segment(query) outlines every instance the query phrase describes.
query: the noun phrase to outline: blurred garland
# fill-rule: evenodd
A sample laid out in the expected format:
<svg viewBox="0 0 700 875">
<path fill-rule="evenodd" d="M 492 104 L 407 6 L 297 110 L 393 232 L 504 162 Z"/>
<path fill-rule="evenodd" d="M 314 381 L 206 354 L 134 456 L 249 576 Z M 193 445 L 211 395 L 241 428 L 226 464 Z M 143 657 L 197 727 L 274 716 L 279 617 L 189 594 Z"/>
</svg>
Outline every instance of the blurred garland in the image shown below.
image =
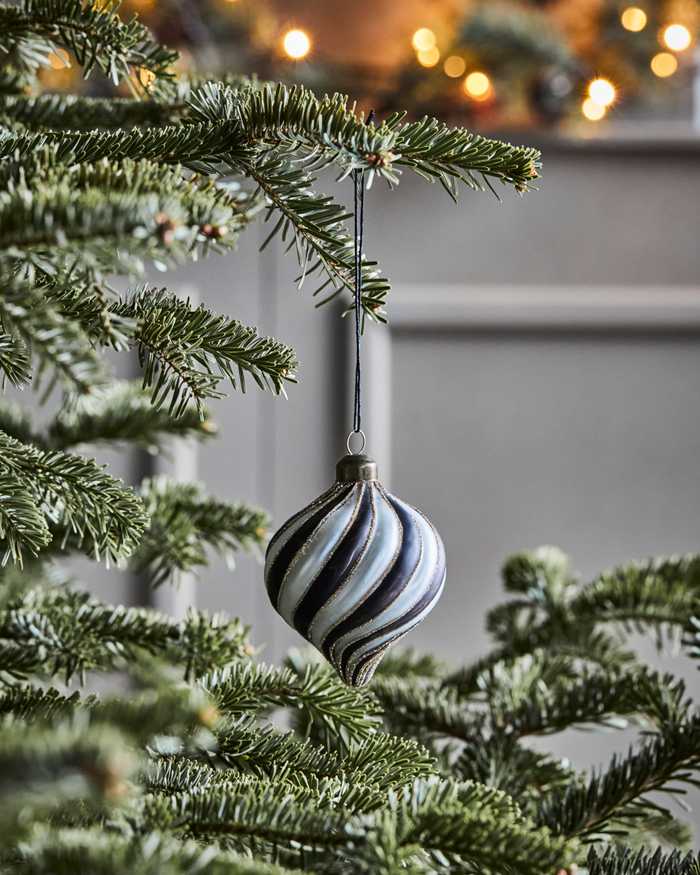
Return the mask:
<svg viewBox="0 0 700 875">
<path fill-rule="evenodd" d="M 302 0 L 294 5 L 294 22 L 308 34 L 312 50 L 301 60 L 285 55 L 282 42 L 292 20 L 280 0 L 123 0 L 123 18 L 135 13 L 152 29 L 157 39 L 182 51 L 181 72 L 197 71 L 208 74 L 255 69 L 260 77 L 302 83 L 319 93 L 344 92 L 363 106 L 373 105 L 382 118 L 400 106 L 416 118 L 426 114 L 479 127 L 529 127 L 583 121 L 589 84 L 600 77 L 613 85 L 615 97 L 609 109 L 591 108 L 601 116 L 610 112 L 636 115 L 664 114 L 664 107 L 677 106 L 689 92 L 694 68 L 694 46 L 700 27 L 700 3 L 695 0 L 444 0 L 441 4 L 425 4 L 427 33 L 433 34 L 434 48 L 420 52 L 405 36 L 382 27 L 382 1 L 365 4 L 378 21 L 374 40 L 377 63 L 363 50 L 362 57 L 350 61 L 333 50 L 334 33 L 314 32 L 314 7 L 326 6 L 326 0 Z M 74 90 L 79 72 L 65 69 L 57 57 L 54 69 L 43 73 L 43 87 L 60 91 Z M 688 30 L 690 47 L 673 52 L 664 42 L 664 31 L 674 23 Z M 402 62 L 389 65 L 380 63 L 390 41 L 401 40 Z M 633 24 L 645 23 L 639 30 L 630 30 L 622 21 L 629 9 L 641 10 Z M 479 72 L 481 93 L 469 93 L 467 76 Z M 96 86 L 91 78 L 91 91 L 110 92 L 109 82 Z M 338 30 L 342 32 L 344 11 L 338 8 Z M 355 14 L 362 14 L 364 0 L 357 0 Z M 416 2 L 409 10 L 416 16 Z"/>
</svg>

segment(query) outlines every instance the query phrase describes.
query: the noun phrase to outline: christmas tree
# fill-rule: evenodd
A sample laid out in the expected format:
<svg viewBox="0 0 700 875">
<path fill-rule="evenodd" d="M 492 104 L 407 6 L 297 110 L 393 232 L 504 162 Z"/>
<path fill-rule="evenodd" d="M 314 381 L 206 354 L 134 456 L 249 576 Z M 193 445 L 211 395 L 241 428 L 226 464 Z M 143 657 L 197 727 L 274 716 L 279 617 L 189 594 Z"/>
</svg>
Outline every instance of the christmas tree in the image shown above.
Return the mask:
<svg viewBox="0 0 700 875">
<path fill-rule="evenodd" d="M 249 382 L 279 394 L 294 376 L 296 356 L 285 344 L 147 284 L 119 293 L 109 281 L 115 274 L 137 283 L 149 261 L 164 266 L 230 249 L 260 208 L 316 283 L 321 301 L 357 291 L 346 208 L 315 190 L 313 173 L 323 166 L 396 184 L 403 169 L 414 171 L 456 195 L 458 181 L 476 190 L 498 181 L 525 192 L 536 178 L 539 154 L 448 128 L 430 119 L 403 125 L 400 115 L 368 126 L 341 97 L 324 98 L 242 77 L 219 81 L 177 79 L 170 70 L 177 56 L 154 42 L 137 20 L 120 21 L 112 4 L 28 0 L 0 7 L 0 192 L 0 364 L 4 381 L 21 390 L 39 383 L 60 397 L 47 422 L 36 426 L 28 406 L 0 405 L 0 534 L 4 561 L 0 575 L 0 862 L 7 873 L 93 873 L 472 872 L 537 874 L 586 865 L 593 874 L 696 871 L 696 859 L 678 852 L 689 841 L 687 827 L 646 796 L 656 789 L 679 795 L 700 767 L 700 724 L 680 682 L 647 668 L 623 641 L 625 623 L 675 631 L 692 657 L 700 653 L 699 559 L 690 557 L 620 567 L 581 587 L 561 553 L 551 547 L 507 560 L 503 583 L 512 597 L 486 618 L 495 648 L 476 664 L 456 672 L 431 657 L 389 653 L 368 689 L 348 689 L 316 655 L 294 650 L 282 669 L 257 664 L 243 622 L 194 611 L 180 624 L 149 608 L 108 605 L 92 598 L 66 570 L 65 557 L 84 554 L 98 562 L 127 564 L 157 586 L 206 563 L 206 547 L 228 552 L 263 547 L 270 522 L 264 510 L 214 500 L 195 485 L 148 479 L 132 491 L 79 450 L 101 445 L 163 449 L 173 437 L 211 438 L 213 430 L 206 403 Z M 616 726 L 632 720 L 645 728 L 640 747 L 592 777 L 528 746 L 525 739 L 575 726 Z M 109 99 L 33 94 L 35 71 L 58 51 L 70 51 L 86 74 L 95 68 L 132 88 L 133 98 Z M 361 304 L 365 318 L 383 321 L 388 285 L 373 262 L 364 260 Z M 114 381 L 103 354 L 109 349 L 137 356 L 143 379 L 135 384 Z M 103 680 L 99 695 L 84 688 L 97 677 Z"/>
</svg>

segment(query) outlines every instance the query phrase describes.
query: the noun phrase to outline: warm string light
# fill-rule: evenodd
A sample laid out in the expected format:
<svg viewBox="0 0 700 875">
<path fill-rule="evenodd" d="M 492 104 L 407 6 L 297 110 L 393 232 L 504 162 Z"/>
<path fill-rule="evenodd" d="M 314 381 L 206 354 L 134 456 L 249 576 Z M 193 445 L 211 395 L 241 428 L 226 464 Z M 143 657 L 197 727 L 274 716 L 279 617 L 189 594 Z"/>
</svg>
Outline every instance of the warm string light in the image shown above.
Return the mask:
<svg viewBox="0 0 700 875">
<path fill-rule="evenodd" d="M 587 98 L 582 105 L 582 112 L 586 118 L 592 121 L 597 121 L 603 118 L 606 112 L 606 108 L 595 102 L 592 98 Z"/>
<path fill-rule="evenodd" d="M 464 59 L 458 56 L 449 56 L 444 63 L 444 70 L 447 76 L 454 78 L 458 78 L 462 76 L 466 69 L 466 63 Z"/>
<path fill-rule="evenodd" d="M 661 52 L 654 56 L 650 65 L 653 73 L 660 78 L 665 78 L 672 75 L 676 70 L 678 66 L 677 58 L 668 52 Z"/>
<path fill-rule="evenodd" d="M 624 28 L 635 33 L 643 30 L 647 22 L 647 17 L 644 11 L 637 7 L 629 7 L 623 11 L 621 18 L 621 22 Z"/>
<path fill-rule="evenodd" d="M 615 90 L 611 83 L 604 79 L 599 78 L 590 83 L 589 89 L 589 96 L 592 101 L 599 106 L 606 107 L 614 101 L 615 97 Z"/>
<path fill-rule="evenodd" d="M 417 52 L 417 57 L 420 64 L 426 67 L 432 67 L 436 65 L 440 59 L 440 52 L 435 45 L 431 48 L 426 50 L 421 50 Z"/>
<path fill-rule="evenodd" d="M 290 31 L 285 35 L 283 43 L 285 52 L 291 57 L 296 59 L 304 57 L 308 52 L 310 48 L 310 42 L 308 37 L 303 31 L 294 29 Z"/>
<path fill-rule="evenodd" d="M 582 106 L 582 111 L 585 117 L 592 121 L 598 121 L 604 117 L 607 108 L 614 100 L 616 95 L 615 90 L 611 83 L 604 79 L 599 78 L 590 83 L 588 91 L 589 96 L 584 102 Z"/>
<path fill-rule="evenodd" d="M 467 94 L 474 99 L 481 101 L 486 100 L 489 96 L 491 85 L 489 78 L 483 73 L 479 72 L 473 72 L 467 76 L 464 82 L 464 89 Z"/>
<path fill-rule="evenodd" d="M 687 28 L 679 24 L 668 26 L 664 32 L 663 39 L 668 48 L 674 51 L 683 51 L 691 44 L 691 34 Z"/>
<path fill-rule="evenodd" d="M 417 59 L 422 66 L 428 67 L 432 67 L 436 65 L 440 59 L 440 52 L 436 45 L 436 38 L 434 32 L 427 28 L 422 28 L 414 33 L 412 43 L 417 52 Z"/>
<path fill-rule="evenodd" d="M 424 51 L 422 52 L 428 51 L 434 48 L 436 44 L 436 37 L 432 30 L 426 28 L 422 28 L 415 32 L 412 40 L 414 48 L 419 52 Z"/>
<path fill-rule="evenodd" d="M 58 49 L 49 55 L 49 62 L 52 69 L 63 69 L 71 66 L 66 52 L 65 52 Z"/>
</svg>

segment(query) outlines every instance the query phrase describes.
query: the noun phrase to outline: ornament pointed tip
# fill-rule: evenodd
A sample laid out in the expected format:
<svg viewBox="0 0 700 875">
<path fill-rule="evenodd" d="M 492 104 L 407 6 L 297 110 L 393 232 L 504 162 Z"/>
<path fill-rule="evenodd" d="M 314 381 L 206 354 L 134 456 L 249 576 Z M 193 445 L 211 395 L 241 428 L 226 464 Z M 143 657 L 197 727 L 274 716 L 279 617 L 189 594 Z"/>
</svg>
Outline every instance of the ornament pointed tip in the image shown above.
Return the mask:
<svg viewBox="0 0 700 875">
<path fill-rule="evenodd" d="M 378 465 L 369 455 L 362 453 L 357 454 L 349 454 L 343 457 L 336 465 L 336 482 L 340 483 L 355 482 L 374 480 L 378 479 Z"/>
</svg>

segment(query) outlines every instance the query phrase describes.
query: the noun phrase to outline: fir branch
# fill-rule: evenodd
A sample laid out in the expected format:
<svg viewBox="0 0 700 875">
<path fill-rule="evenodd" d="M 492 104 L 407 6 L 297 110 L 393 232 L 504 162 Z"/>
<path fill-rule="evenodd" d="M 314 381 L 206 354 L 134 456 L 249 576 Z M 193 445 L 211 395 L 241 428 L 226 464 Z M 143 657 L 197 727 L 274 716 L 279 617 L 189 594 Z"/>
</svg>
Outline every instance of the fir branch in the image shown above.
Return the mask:
<svg viewBox="0 0 700 875">
<path fill-rule="evenodd" d="M 131 567 L 137 572 L 148 572 L 151 586 L 158 587 L 176 573 L 192 572 L 196 568 L 210 565 L 204 547 L 209 545 L 233 567 L 233 554 L 240 550 L 259 555 L 272 520 L 267 512 L 243 503 L 232 503 L 204 495 L 202 488 L 197 484 L 170 482 L 165 477 L 144 481 L 138 493 L 150 518 L 150 526 L 130 560 Z"/>
<path fill-rule="evenodd" d="M 0 130 L 0 159 L 14 158 L 23 162 L 47 145 L 57 162 L 70 165 L 79 163 L 129 159 L 157 161 L 167 165 L 180 165 L 198 173 L 208 174 L 216 171 L 218 165 L 223 164 L 234 172 L 240 172 L 240 161 L 251 156 L 251 149 L 244 145 L 240 124 L 224 121 L 214 124 L 172 125 L 144 130 L 135 127 L 128 131 L 98 132 L 61 132 L 19 133 Z"/>
<path fill-rule="evenodd" d="M 474 135 L 463 129 L 451 129 L 429 117 L 398 128 L 398 119 L 393 117 L 377 128 L 371 122 L 368 126 L 347 107 L 347 97 L 336 95 L 319 99 L 302 87 L 287 88 L 282 85 L 238 92 L 221 85 L 209 84 L 192 95 L 190 102 L 193 120 L 213 122 L 222 119 L 239 119 L 247 139 L 273 149 L 281 148 L 286 154 L 298 150 L 305 156 L 320 155 L 323 163 L 334 163 L 343 168 L 343 177 L 355 169 L 367 169 L 371 178 L 374 174 L 396 184 L 400 165 L 408 167 L 428 179 L 438 178 L 452 196 L 456 196 L 456 181 L 462 178 L 472 189 L 484 190 L 476 178 L 477 174 L 511 184 L 520 192 L 529 190 L 537 176 L 539 154 L 536 150 L 516 147 Z"/>
<path fill-rule="evenodd" d="M 32 129 L 49 128 L 66 128 L 74 130 L 157 125 L 171 123 L 188 110 L 185 102 L 161 102 L 154 100 L 137 100 L 125 98 L 97 98 L 74 95 L 48 94 L 31 97 L 23 93 L 3 95 L 0 89 L 0 111 L 12 118 L 15 123 L 20 123 Z"/>
<path fill-rule="evenodd" d="M 98 558 L 104 555 L 108 560 L 116 560 L 129 554 L 136 545 L 147 523 L 147 519 L 138 500 L 94 462 L 76 455 L 41 451 L 0 433 L 0 471 L 5 478 L 2 506 L 6 514 L 16 498 L 26 503 L 28 491 L 33 498 L 34 506 L 50 520 L 76 535 L 80 543 L 88 539 L 90 551 Z M 6 540 L 5 563 L 10 557 L 21 562 L 23 549 L 36 553 L 34 538 L 45 539 L 46 524 L 32 528 L 32 522 L 27 518 L 27 532 L 6 527 L 3 535 Z"/>
<path fill-rule="evenodd" d="M 7 163 L 4 172 L 8 187 L 0 199 L 0 246 L 15 263 L 35 265 L 39 259 L 42 270 L 54 279 L 60 279 L 59 271 L 70 272 L 74 285 L 80 275 L 91 279 L 94 274 L 122 272 L 138 273 L 143 269 L 137 259 L 130 271 L 120 266 L 131 251 L 136 259 L 148 257 L 164 260 L 189 256 L 200 242 L 216 248 L 232 247 L 237 234 L 250 219 L 248 201 L 209 180 L 193 177 L 187 179 L 178 171 L 144 162 L 125 161 L 120 164 L 83 164 L 67 169 L 62 166 L 45 168 L 35 160 L 24 168 Z M 124 253 L 109 253 L 115 244 L 123 249 Z"/>
<path fill-rule="evenodd" d="M 403 846 L 418 844 L 436 869 L 448 872 L 498 871 L 509 870 L 522 875 L 535 875 L 561 865 L 565 858 L 564 843 L 543 829 L 535 829 L 508 797 L 493 789 L 470 783 L 464 784 L 428 779 L 428 781 L 416 781 L 411 791 L 404 790 L 397 802 L 407 807 L 401 811 L 397 833 Z"/>
<path fill-rule="evenodd" d="M 692 773 L 700 768 L 700 718 L 692 715 L 687 722 L 666 724 L 635 753 L 631 751 L 626 758 L 614 757 L 605 773 L 592 776 L 587 785 L 582 786 L 579 781 L 573 782 L 566 790 L 542 802 L 539 808 L 538 822 L 556 834 L 571 837 L 590 838 L 605 831 L 612 819 L 618 824 L 632 824 L 656 805 L 645 800 L 644 794 L 660 789 L 670 794 L 681 794 L 685 792 L 682 788 L 673 786 L 672 782 L 700 785 Z"/>
<path fill-rule="evenodd" d="M 413 736 L 422 743 L 430 745 L 436 734 L 463 741 L 479 733 L 484 724 L 485 715 L 458 701 L 453 689 L 442 689 L 439 682 L 421 678 L 384 676 L 379 675 L 373 680 L 371 688 L 385 710 L 385 721 L 393 734 Z"/>
<path fill-rule="evenodd" d="M 355 294 L 353 239 L 347 232 L 343 223 L 348 216 L 344 208 L 330 197 L 313 193 L 310 188 L 314 180 L 304 168 L 299 168 L 276 151 L 262 154 L 256 162 L 242 161 L 242 171 L 256 183 L 269 204 L 266 221 L 272 220 L 276 211 L 280 216 L 263 248 L 272 237 L 281 231 L 283 241 L 291 237 L 288 249 L 294 248 L 302 272 L 297 281 L 300 285 L 306 277 L 322 269 L 328 279 L 313 294 L 317 295 L 331 283 L 334 289 L 316 306 L 321 306 L 339 295 L 345 287 Z M 380 313 L 389 289 L 388 281 L 379 275 L 375 263 L 362 257 L 362 297 L 364 314 L 377 321 L 387 321 Z"/>
<path fill-rule="evenodd" d="M 77 708 L 83 704 L 80 693 L 76 691 L 70 696 L 63 695 L 55 688 L 44 689 L 28 686 L 7 687 L 0 692 L 0 716 L 6 719 L 9 714 L 16 720 L 20 720 L 30 725 L 36 722 L 46 723 L 72 716 Z M 87 706 L 93 703 L 95 699 L 86 701 Z"/>
<path fill-rule="evenodd" d="M 453 774 L 462 781 L 471 780 L 507 793 L 524 809 L 531 811 L 535 801 L 546 795 L 565 790 L 576 776 L 570 767 L 550 756 L 521 745 L 517 735 L 505 732 L 494 734 L 487 738 L 475 736 L 467 740 L 462 751 L 452 767 Z"/>
<path fill-rule="evenodd" d="M 245 389 L 245 373 L 249 373 L 261 388 L 281 394 L 285 381 L 294 381 L 292 374 L 297 366 L 293 350 L 266 337 L 260 337 L 254 328 L 249 328 L 225 316 L 217 316 L 203 305 L 193 310 L 189 303 L 168 295 L 166 291 L 143 287 L 114 307 L 114 311 L 119 317 L 137 320 L 140 327 L 135 337 L 139 345 L 139 357 L 144 369 L 144 387 L 152 387 L 152 403 L 159 407 L 170 395 L 169 416 L 180 417 L 191 400 L 200 407 L 204 398 L 221 397 L 216 387 L 222 379 L 228 378 L 236 389 L 238 383 L 233 368 L 237 369 L 241 387 Z"/>
<path fill-rule="evenodd" d="M 200 676 L 216 665 L 225 666 L 233 661 L 247 660 L 252 652 L 248 643 L 248 630 L 238 620 L 230 621 L 221 613 L 210 618 L 205 612 L 191 612 L 184 623 L 178 624 L 152 609 L 117 607 L 102 604 L 85 594 L 77 594 L 60 588 L 32 592 L 0 613 L 0 671 L 19 679 L 38 671 L 53 676 L 60 674 L 68 681 L 75 675 L 82 675 L 89 670 L 110 668 L 119 665 L 120 658 L 128 657 L 136 670 L 143 653 L 155 654 L 184 667 L 186 680 Z"/>
<path fill-rule="evenodd" d="M 2 559 L 2 564 L 6 564 L 11 557 L 14 562 L 22 563 L 26 552 L 33 556 L 38 555 L 40 549 L 52 540 L 44 513 L 37 505 L 37 499 L 31 483 L 27 483 L 26 472 L 24 478 L 3 466 L 2 449 L 3 437 L 0 432 L 0 490 L 0 536 L 5 542 L 6 546 Z M 6 437 L 5 441 L 12 440 Z"/>
<path fill-rule="evenodd" d="M 186 408 L 181 417 L 176 419 L 169 416 L 165 410 L 153 407 L 149 396 L 138 381 L 115 381 L 107 387 L 79 397 L 68 396 L 47 426 L 45 435 L 32 435 L 30 430 L 25 430 L 24 423 L 8 421 L 12 408 L 7 405 L 0 405 L 0 428 L 20 440 L 29 440 L 43 448 L 65 451 L 78 445 L 105 446 L 128 444 L 139 447 L 152 454 L 161 454 L 168 458 L 168 438 L 193 438 L 201 442 L 216 436 L 217 428 L 211 419 L 209 409 L 203 408 L 201 416 L 194 406 Z"/>
<path fill-rule="evenodd" d="M 73 53 L 87 76 L 96 65 L 117 84 L 131 76 L 131 68 L 151 73 L 158 80 L 172 78 L 169 69 L 179 58 L 179 53 L 168 50 L 152 41 L 147 28 L 137 22 L 135 16 L 123 23 L 117 13 L 119 3 L 111 1 L 104 4 L 71 0 L 23 0 L 17 5 L 0 5 L 0 50 L 9 54 L 28 70 L 41 66 L 48 66 L 48 55 L 61 47 Z"/>
<path fill-rule="evenodd" d="M 281 149 L 286 153 L 298 151 L 305 157 L 320 155 L 324 163 L 335 163 L 343 168 L 343 178 L 354 169 L 367 169 L 394 182 L 399 182 L 390 166 L 394 136 L 392 129 L 385 124 L 376 129 L 372 123 L 368 125 L 347 106 L 348 98 L 338 94 L 320 99 L 302 86 L 287 87 L 281 84 L 236 90 L 221 83 L 209 82 L 191 95 L 189 102 L 191 120 L 211 123 L 223 119 L 240 121 L 246 139 L 267 148 Z"/>
<path fill-rule="evenodd" d="M 689 554 L 667 558 L 652 558 L 642 563 L 627 563 L 604 573 L 582 589 L 571 602 L 570 609 L 575 616 L 585 620 L 610 621 L 628 624 L 641 624 L 659 627 L 668 624 L 690 627 L 690 617 L 700 615 L 700 556 Z"/>
<path fill-rule="evenodd" d="M 29 385 L 31 381 L 30 368 L 30 356 L 26 345 L 19 337 L 8 334 L 0 335 L 0 371 L 2 371 L 2 387 L 4 392 L 8 380 L 13 387 L 21 389 Z M 0 312 L 0 322 L 3 316 Z"/>
<path fill-rule="evenodd" d="M 338 742 L 344 745 L 366 738 L 376 732 L 379 710 L 373 696 L 347 687 L 330 674 L 309 668 L 301 679 L 288 670 L 279 671 L 263 665 L 255 667 L 234 665 L 229 668 L 215 671 L 205 682 L 205 688 L 213 694 L 221 710 L 231 714 L 254 713 L 265 707 L 286 707 L 303 709 L 309 722 L 321 730 L 326 740 L 326 747 Z"/>
<path fill-rule="evenodd" d="M 547 734 L 560 731 L 570 726 L 598 725 L 624 729 L 628 723 L 627 717 L 647 719 L 658 726 L 686 719 L 691 702 L 685 699 L 685 684 L 668 674 L 662 675 L 646 667 L 637 667 L 630 669 L 590 672 L 584 669 L 572 672 L 573 667 L 549 660 L 543 653 L 539 660 L 525 657 L 520 661 L 526 664 L 524 673 L 518 663 L 483 676 L 481 686 L 488 704 L 489 718 L 494 731 L 507 731 L 521 737 L 532 734 Z M 542 669 L 547 669 L 551 676 L 547 678 Z"/>
<path fill-rule="evenodd" d="M 597 849 L 591 848 L 588 853 L 587 866 L 589 875 L 698 875 L 700 868 L 697 857 L 690 854 L 683 856 L 679 850 L 675 850 L 666 855 L 660 847 L 654 853 L 648 853 L 643 849 L 635 853 L 628 848 L 620 852 L 613 848 L 606 849 L 602 854 Z"/>
<path fill-rule="evenodd" d="M 183 841 L 155 831 L 135 836 L 126 842 L 121 835 L 107 833 L 101 824 L 92 829 L 50 830 L 23 843 L 20 856 L 16 857 L 12 875 L 44 875 L 49 871 L 59 875 L 93 875 L 98 871 L 104 875 L 123 875 L 127 872 L 137 872 L 141 875 L 239 875 L 293 875 L 292 871 L 262 860 L 246 858 L 223 850 L 215 845 L 204 846 L 194 841 Z"/>
</svg>

